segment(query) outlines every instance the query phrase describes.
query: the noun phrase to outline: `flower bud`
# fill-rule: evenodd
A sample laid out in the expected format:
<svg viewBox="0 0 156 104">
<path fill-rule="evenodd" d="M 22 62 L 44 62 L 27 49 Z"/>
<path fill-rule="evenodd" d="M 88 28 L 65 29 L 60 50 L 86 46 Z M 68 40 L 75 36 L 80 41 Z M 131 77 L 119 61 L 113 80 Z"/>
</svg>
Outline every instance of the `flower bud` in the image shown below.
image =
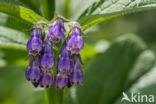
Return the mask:
<svg viewBox="0 0 156 104">
<path fill-rule="evenodd" d="M 50 33 L 50 37 L 49 40 L 55 43 L 61 42 L 59 41 L 62 40 L 63 35 L 64 31 L 63 26 L 63 21 L 61 19 L 57 19 L 54 23 L 52 28 L 50 28 L 49 33 Z"/>
<path fill-rule="evenodd" d="M 41 87 L 50 88 L 51 84 L 52 86 L 53 78 L 51 72 L 45 72 L 47 73 L 43 73 L 43 75 L 40 80 L 40 85 Z"/>
<path fill-rule="evenodd" d="M 79 28 L 73 28 L 72 32 L 71 33 L 71 37 L 68 42 L 67 45 L 67 49 L 71 51 L 71 52 L 75 54 L 79 54 L 82 49 L 84 48 L 84 44 L 81 36 L 81 32 Z"/>
<path fill-rule="evenodd" d="M 82 82 L 83 78 L 83 73 L 80 68 L 80 62 L 81 61 L 77 60 L 75 65 L 74 68 L 74 69 L 69 78 L 71 83 L 74 84 L 80 84 Z"/>
<path fill-rule="evenodd" d="M 27 49 L 30 55 L 37 56 L 35 55 L 39 54 L 42 49 L 42 40 L 40 39 L 41 35 L 41 30 L 39 29 L 34 29 L 32 33 L 32 36 L 30 40 L 28 40 L 27 45 Z"/>
<path fill-rule="evenodd" d="M 58 72 L 63 72 L 67 74 L 67 75 L 71 73 L 73 69 L 73 62 L 70 58 L 70 56 L 71 56 L 69 51 L 65 48 L 64 48 L 61 54 L 60 61 L 59 59 L 58 66 Z"/>
<path fill-rule="evenodd" d="M 30 71 L 29 72 L 30 74 L 29 75 L 30 81 L 35 82 L 39 81 L 40 77 L 40 73 L 41 73 L 39 66 L 39 59 L 37 57 L 33 63 L 32 62 L 32 67 Z"/>
<path fill-rule="evenodd" d="M 66 74 L 62 73 L 58 73 L 55 77 L 55 87 L 58 89 L 63 89 L 67 86 L 68 82 L 68 76 Z"/>
<path fill-rule="evenodd" d="M 52 54 L 52 47 L 48 44 L 46 44 L 45 48 L 44 46 L 44 51 L 43 56 L 42 56 L 40 61 L 40 65 L 43 70 L 47 70 L 48 68 L 48 70 L 53 69 L 53 68 L 55 64 L 55 60 L 53 55 Z"/>
<path fill-rule="evenodd" d="M 71 66 L 70 59 L 66 59 L 62 58 L 59 60 L 58 67 L 58 72 L 60 72 L 71 73 Z"/>
</svg>

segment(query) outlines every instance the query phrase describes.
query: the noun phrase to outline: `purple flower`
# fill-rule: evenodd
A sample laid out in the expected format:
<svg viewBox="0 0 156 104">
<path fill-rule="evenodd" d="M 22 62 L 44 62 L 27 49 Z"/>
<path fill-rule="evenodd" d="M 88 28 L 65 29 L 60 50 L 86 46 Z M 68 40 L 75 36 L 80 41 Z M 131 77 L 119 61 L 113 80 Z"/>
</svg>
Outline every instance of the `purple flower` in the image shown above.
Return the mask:
<svg viewBox="0 0 156 104">
<path fill-rule="evenodd" d="M 58 67 L 58 72 L 60 72 L 71 73 L 72 69 L 71 68 L 71 64 L 70 59 L 66 59 L 62 58 L 59 60 Z"/>
<path fill-rule="evenodd" d="M 58 66 L 58 72 L 63 72 L 67 74 L 67 75 L 71 73 L 73 69 L 73 62 L 70 58 L 70 56 L 71 56 L 69 51 L 65 48 L 64 48 L 61 54 L 60 61 L 59 59 Z"/>
<path fill-rule="evenodd" d="M 68 82 L 68 76 L 66 74 L 62 73 L 58 73 L 55 77 L 55 87 L 59 89 L 63 89 L 67 86 Z"/>
<path fill-rule="evenodd" d="M 82 49 L 84 48 L 84 44 L 81 36 L 81 32 L 79 28 L 74 28 L 71 33 L 71 37 L 68 42 L 67 45 L 67 49 L 71 51 L 71 52 L 75 54 L 79 54 Z"/>
<path fill-rule="evenodd" d="M 51 27 L 49 31 L 50 35 L 50 39 L 49 37 L 50 41 L 51 41 L 55 43 L 61 42 L 59 41 L 62 40 L 63 35 L 64 31 L 63 26 L 63 21 L 61 19 L 57 19 L 54 23 L 52 29 Z"/>
<path fill-rule="evenodd" d="M 30 81 L 35 82 L 39 81 L 40 77 L 40 73 L 41 73 L 39 66 L 39 59 L 37 57 L 33 63 L 32 62 L 32 67 L 28 72 L 30 73 L 28 74 L 29 76 Z"/>
<path fill-rule="evenodd" d="M 50 88 L 50 86 L 51 86 L 53 81 L 53 77 L 51 73 L 52 72 L 45 72 L 47 73 L 43 73 L 43 75 L 40 80 L 40 85 L 41 87 Z"/>
<path fill-rule="evenodd" d="M 40 39 L 41 35 L 41 33 L 40 29 L 34 29 L 32 33 L 32 36 L 30 40 L 28 40 L 27 45 L 27 49 L 30 55 L 37 56 L 35 55 L 39 54 L 42 49 L 42 40 Z"/>
<path fill-rule="evenodd" d="M 46 45 L 44 48 L 44 52 L 43 56 L 42 56 L 40 61 L 40 65 L 43 70 L 47 70 L 48 68 L 48 70 L 53 69 L 53 68 L 55 64 L 55 60 L 53 55 L 52 54 L 52 49 L 51 45 L 47 44 Z"/>
<path fill-rule="evenodd" d="M 32 69 L 30 72 L 30 81 L 35 82 L 39 80 L 40 78 L 40 69 Z"/>
<path fill-rule="evenodd" d="M 72 85 L 73 84 L 80 84 L 82 82 L 83 78 L 83 73 L 80 68 L 80 62 L 81 61 L 77 60 L 75 65 L 74 68 L 74 69 L 69 78 Z"/>
</svg>

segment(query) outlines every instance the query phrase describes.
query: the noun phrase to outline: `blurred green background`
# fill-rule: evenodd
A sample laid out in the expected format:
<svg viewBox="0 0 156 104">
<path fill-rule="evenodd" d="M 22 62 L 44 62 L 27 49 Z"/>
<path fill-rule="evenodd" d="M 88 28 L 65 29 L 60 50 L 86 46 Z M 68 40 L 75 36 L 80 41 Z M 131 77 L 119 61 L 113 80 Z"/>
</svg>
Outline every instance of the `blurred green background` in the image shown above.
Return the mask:
<svg viewBox="0 0 156 104">
<path fill-rule="evenodd" d="M 115 18 L 98 24 L 85 31 L 85 35 L 83 37 L 85 43 L 85 47 L 81 54 L 85 65 L 82 66 L 82 70 L 84 71 L 85 75 L 84 81 L 82 85 L 72 87 L 70 93 L 66 97 L 65 103 L 70 104 L 88 104 L 92 102 L 93 104 L 100 103 L 104 100 L 105 104 L 121 104 L 120 100 L 121 92 L 124 91 L 131 92 L 129 91 L 139 92 L 147 94 L 152 94 L 156 96 L 156 68 L 155 64 L 156 42 L 156 10 L 151 11 L 141 12 Z M 25 70 L 28 63 L 26 59 L 28 55 L 26 50 L 20 49 L 9 48 L 2 47 L 4 48 L 0 48 L 0 104 L 44 104 L 44 89 L 40 88 L 35 89 L 25 78 Z M 63 16 L 72 20 L 74 20 L 91 4 L 96 0 L 56 0 L 56 11 Z M 14 21 L 15 18 L 12 18 L 4 13 L 0 13 L 0 34 L 6 34 L 7 32 L 12 36 L 5 28 L 12 28 L 16 27 L 19 32 L 24 32 L 22 31 L 29 29 L 24 24 L 18 25 Z M 39 14 L 42 15 L 42 11 L 40 9 L 40 0 L 15 0 L 21 2 L 17 5 L 22 5 L 28 8 L 32 9 Z M 26 34 L 20 33 L 15 34 L 19 39 L 25 43 L 28 40 L 22 40 L 30 38 L 30 33 L 24 33 Z M 86 89 L 86 96 L 81 97 Z M 9 2 L 12 0 L 7 0 L 4 2 Z M 97 99 L 93 100 L 89 101 L 89 99 Z M 14 31 L 10 29 L 10 31 Z M 1 35 L 1 37 L 5 35 Z"/>
</svg>

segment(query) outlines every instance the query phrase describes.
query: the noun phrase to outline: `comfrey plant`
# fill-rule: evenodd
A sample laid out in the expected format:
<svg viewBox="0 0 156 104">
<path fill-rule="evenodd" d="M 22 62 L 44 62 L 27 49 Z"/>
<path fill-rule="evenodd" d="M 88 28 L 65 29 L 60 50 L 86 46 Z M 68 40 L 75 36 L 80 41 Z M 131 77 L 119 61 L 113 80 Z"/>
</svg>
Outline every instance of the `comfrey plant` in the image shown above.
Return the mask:
<svg viewBox="0 0 156 104">
<path fill-rule="evenodd" d="M 111 103 L 118 104 L 131 102 L 146 103 L 150 104 L 150 103 L 155 102 L 155 97 L 149 95 L 155 95 L 156 88 L 154 77 L 155 71 L 150 69 L 155 69 L 155 46 L 156 42 L 154 42 L 155 26 L 155 11 L 152 11 L 143 15 L 143 13 L 133 16 L 133 15 L 108 22 L 104 22 L 110 19 L 133 13 L 155 9 L 156 9 L 156 0 L 0 0 L 0 90 L 1 98 L 0 104 L 13 103 L 36 104 L 113 104 Z M 21 78 L 21 73 L 19 69 L 25 68 L 22 61 L 25 56 L 25 46 L 27 46 L 27 50 L 29 54 L 29 64 L 27 67 L 25 72 L 26 78 L 34 87 L 43 87 L 42 91 L 31 93 L 32 90 L 23 85 L 23 81 L 18 79 Z M 89 43 L 85 45 L 85 49 L 82 54 L 80 54 L 84 48 L 84 42 L 83 44 L 82 34 L 84 31 L 89 32 L 87 42 Z M 81 56 L 83 54 L 83 59 L 87 64 L 84 81 L 83 79 L 82 63 Z M 31 37 L 26 43 L 27 37 L 24 30 L 32 27 Z M 77 22 L 71 21 L 55 14 L 55 12 L 61 13 L 64 17 L 72 19 Z M 105 25 L 100 24 L 88 30 L 91 27 L 103 21 Z M 126 90 L 123 100 L 120 99 L 124 90 Z M 77 86 L 77 84 L 81 84 L 83 80 L 83 86 Z M 127 34 L 120 38 L 121 33 Z M 138 37 L 143 37 L 144 42 Z M 25 99 L 28 99 L 24 102 L 21 102 Z M 134 92 L 130 92 L 132 88 Z M 18 83 L 13 83 L 17 80 Z M 149 43 L 147 46 L 145 42 Z M 19 71 L 15 74 L 16 70 Z M 137 36 L 132 34 L 138 34 Z"/>
<path fill-rule="evenodd" d="M 38 86 L 46 88 L 50 88 L 53 83 L 57 89 L 63 89 L 67 86 L 68 88 L 72 86 L 74 84 L 80 84 L 82 83 L 83 75 L 81 68 L 82 61 L 81 60 L 80 52 L 84 47 L 83 38 L 82 40 L 81 31 L 81 27 L 78 22 L 73 22 L 67 21 L 63 18 L 58 16 L 56 16 L 50 23 L 38 22 L 35 24 L 32 31 L 31 38 L 27 43 L 27 50 L 29 54 L 29 65 L 26 70 L 26 76 L 27 80 L 31 82 L 34 86 L 34 87 L 38 87 Z M 69 30 L 65 30 L 64 23 L 65 22 L 69 25 L 70 29 Z M 52 75 L 52 71 L 55 66 L 57 68 L 56 75 Z M 58 56 L 53 57 L 55 56 L 53 54 L 53 50 L 56 50 Z M 59 57 L 58 63 L 55 62 L 56 58 L 55 57 Z M 62 46 L 58 45 L 59 44 L 61 44 L 62 42 Z"/>
</svg>

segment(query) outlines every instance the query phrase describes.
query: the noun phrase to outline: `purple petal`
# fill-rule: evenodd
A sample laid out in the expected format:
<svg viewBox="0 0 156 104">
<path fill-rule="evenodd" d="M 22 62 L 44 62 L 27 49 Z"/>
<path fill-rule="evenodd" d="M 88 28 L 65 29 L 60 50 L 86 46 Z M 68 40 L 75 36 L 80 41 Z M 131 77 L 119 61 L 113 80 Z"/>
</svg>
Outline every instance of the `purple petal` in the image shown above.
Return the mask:
<svg viewBox="0 0 156 104">
<path fill-rule="evenodd" d="M 47 73 L 41 77 L 40 84 L 41 87 L 50 88 L 51 84 L 52 86 L 53 78 L 51 73 Z"/>
<path fill-rule="evenodd" d="M 60 72 L 71 73 L 72 72 L 71 68 L 71 64 L 70 59 L 66 59 L 62 58 L 59 60 L 58 67 L 58 72 Z"/>
<path fill-rule="evenodd" d="M 63 26 L 63 21 L 59 19 L 57 20 L 56 20 L 52 28 L 50 28 L 49 32 L 50 36 L 49 40 L 55 43 L 61 42 L 59 41 L 62 40 L 63 34 L 64 33 Z"/>
<path fill-rule="evenodd" d="M 67 86 L 68 82 L 68 76 L 62 73 L 58 73 L 55 77 L 55 87 L 58 89 L 63 89 Z"/>
<path fill-rule="evenodd" d="M 53 69 L 55 65 L 55 61 L 54 56 L 51 55 L 53 54 L 48 54 L 47 56 L 46 54 L 42 56 L 41 59 L 40 65 L 43 70 L 47 70 L 48 68 L 48 70 Z"/>
</svg>

